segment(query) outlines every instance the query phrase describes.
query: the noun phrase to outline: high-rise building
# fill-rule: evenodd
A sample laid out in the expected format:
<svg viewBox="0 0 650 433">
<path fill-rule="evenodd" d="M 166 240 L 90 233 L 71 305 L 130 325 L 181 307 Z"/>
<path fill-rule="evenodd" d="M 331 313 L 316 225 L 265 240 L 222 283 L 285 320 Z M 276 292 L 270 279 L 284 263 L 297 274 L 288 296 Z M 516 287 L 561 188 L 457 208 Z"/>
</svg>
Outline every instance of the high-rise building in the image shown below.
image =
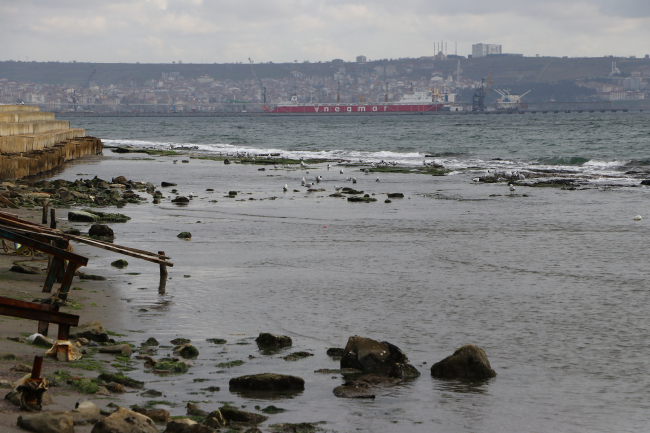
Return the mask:
<svg viewBox="0 0 650 433">
<path fill-rule="evenodd" d="M 481 43 L 472 45 L 472 57 L 475 58 L 480 57 L 484 57 L 491 54 L 502 54 L 502 45 L 490 44 L 484 44 Z"/>
<path fill-rule="evenodd" d="M 366 60 L 366 56 L 361 55 L 356 57 L 356 62 L 359 63 L 366 63 L 367 59 Z"/>
</svg>

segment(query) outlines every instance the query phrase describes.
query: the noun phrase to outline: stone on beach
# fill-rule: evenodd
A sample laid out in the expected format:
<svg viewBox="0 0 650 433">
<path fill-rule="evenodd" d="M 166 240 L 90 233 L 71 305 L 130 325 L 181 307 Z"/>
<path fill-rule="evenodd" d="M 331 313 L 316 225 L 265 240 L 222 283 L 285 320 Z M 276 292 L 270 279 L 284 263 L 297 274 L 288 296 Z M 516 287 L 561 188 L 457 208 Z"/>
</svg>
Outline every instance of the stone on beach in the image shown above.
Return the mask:
<svg viewBox="0 0 650 433">
<path fill-rule="evenodd" d="M 68 220 L 72 222 L 96 222 L 100 220 L 99 216 L 93 214 L 88 212 L 82 211 L 70 211 L 68 214 Z"/>
<path fill-rule="evenodd" d="M 31 266 L 14 264 L 8 271 L 25 274 L 39 275 L 42 273 L 40 269 Z"/>
<path fill-rule="evenodd" d="M 193 358 L 198 356 L 199 352 L 197 348 L 190 343 L 186 343 L 181 345 L 174 348 L 173 351 L 174 355 L 178 355 L 184 358 Z"/>
<path fill-rule="evenodd" d="M 263 391 L 300 391 L 304 390 L 304 380 L 300 377 L 270 373 L 263 373 L 261 374 L 249 375 L 233 378 L 229 382 L 230 390 Z"/>
<path fill-rule="evenodd" d="M 161 187 L 168 187 L 177 186 L 177 184 L 176 183 L 163 181 L 162 183 L 161 181 Z"/>
<path fill-rule="evenodd" d="M 118 432 L 123 433 L 159 433 L 153 421 L 148 417 L 139 413 L 126 409 L 122 407 L 118 407 L 118 409 L 110 415 L 97 423 L 93 428 L 91 433 L 114 433 Z"/>
<path fill-rule="evenodd" d="M 120 268 L 120 269 L 128 266 L 128 262 L 126 260 L 122 259 L 119 259 L 111 263 L 111 266 L 118 268 Z"/>
<path fill-rule="evenodd" d="M 295 352 L 288 355 L 283 358 L 286 361 L 296 361 L 310 356 L 314 356 L 314 355 L 308 352 L 300 351 L 302 352 Z"/>
<path fill-rule="evenodd" d="M 343 348 L 328 348 L 326 354 L 331 357 L 342 357 L 345 353 L 345 349 Z"/>
<path fill-rule="evenodd" d="M 380 342 L 367 338 L 357 336 L 349 337 L 345 350 L 340 362 L 341 369 L 346 368 L 351 368 L 360 370 L 366 373 L 376 373 L 404 379 L 416 377 L 421 374 L 410 364 L 406 354 L 393 344 L 386 342 Z"/>
<path fill-rule="evenodd" d="M 287 347 L 292 345 L 292 340 L 290 337 L 281 335 L 276 335 L 268 333 L 260 333 L 256 340 L 257 345 L 261 348 L 274 348 Z"/>
<path fill-rule="evenodd" d="M 337 387 L 333 390 L 334 395 L 341 398 L 375 398 L 377 391 L 388 386 L 394 385 L 400 382 L 400 379 L 373 374 L 367 374 L 355 380 L 346 381 L 344 384 Z"/>
<path fill-rule="evenodd" d="M 93 224 L 89 230 L 88 234 L 92 237 L 92 236 L 103 237 L 114 237 L 114 233 L 112 229 L 106 225 L 100 224 Z"/>
<path fill-rule="evenodd" d="M 431 375 L 436 378 L 447 379 L 482 380 L 492 378 L 496 376 L 496 372 L 491 367 L 484 350 L 472 344 L 468 344 L 458 349 L 450 356 L 434 364 L 431 368 Z"/>
<path fill-rule="evenodd" d="M 188 418 L 182 419 L 176 419 L 171 421 L 167 423 L 164 433 L 183 433 L 187 432 L 190 427 L 198 424 L 197 422 Z"/>
<path fill-rule="evenodd" d="M 95 424 L 101 417 L 100 411 L 98 407 L 93 403 L 89 401 L 85 401 L 81 402 L 77 402 L 74 410 L 70 411 L 70 415 L 73 417 L 74 425 Z"/>
<path fill-rule="evenodd" d="M 71 327 L 70 330 L 69 337 L 72 339 L 85 338 L 92 341 L 101 342 L 108 342 L 109 338 L 107 333 L 100 321 L 94 321 L 90 322 L 84 323 L 76 327 Z"/>
<path fill-rule="evenodd" d="M 144 387 L 144 382 L 138 381 L 118 373 L 117 374 L 107 373 L 101 373 L 98 377 L 98 379 L 102 380 L 108 383 L 115 382 L 123 385 L 129 387 L 140 389 Z"/>
<path fill-rule="evenodd" d="M 225 420 L 231 422 L 238 422 L 256 424 L 266 421 L 269 417 L 261 415 L 243 411 L 239 410 L 232 406 L 224 406 L 218 409 Z"/>
<path fill-rule="evenodd" d="M 159 343 L 155 338 L 151 337 L 150 337 L 146 340 L 145 345 L 148 346 L 158 346 L 159 344 Z"/>
<path fill-rule="evenodd" d="M 182 232 L 178 234 L 177 237 L 181 239 L 191 239 L 192 237 L 191 233 L 189 232 Z"/>
<path fill-rule="evenodd" d="M 74 433 L 74 421 L 69 412 L 63 411 L 59 411 L 55 412 L 52 412 L 29 414 L 22 415 L 18 417 L 17 425 L 26 430 L 39 433 Z"/>
<path fill-rule="evenodd" d="M 166 423 L 170 422 L 171 418 L 169 411 L 162 409 L 150 409 L 138 407 L 132 409 L 133 411 L 141 414 L 146 416 L 150 418 L 155 422 L 160 423 Z"/>
<path fill-rule="evenodd" d="M 181 204 L 185 203 L 189 203 L 190 199 L 184 196 L 179 196 L 171 200 L 172 203 L 181 203 Z"/>
</svg>

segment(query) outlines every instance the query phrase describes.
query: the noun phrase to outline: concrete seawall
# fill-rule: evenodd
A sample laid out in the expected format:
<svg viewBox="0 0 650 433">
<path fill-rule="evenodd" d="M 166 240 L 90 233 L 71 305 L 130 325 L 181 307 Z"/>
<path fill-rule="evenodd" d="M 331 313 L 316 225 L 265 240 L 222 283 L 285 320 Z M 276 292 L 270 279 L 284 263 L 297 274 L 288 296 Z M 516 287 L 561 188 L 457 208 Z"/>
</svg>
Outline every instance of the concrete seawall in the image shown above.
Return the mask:
<svg viewBox="0 0 650 433">
<path fill-rule="evenodd" d="M 54 120 L 54 113 L 40 112 L 38 107 L 22 105 L 0 105 L 0 179 L 16 179 L 40 174 L 52 170 L 61 166 L 67 161 L 87 155 L 101 153 L 103 146 L 101 140 L 93 137 L 87 137 L 84 129 L 70 128 L 70 121 Z"/>
</svg>

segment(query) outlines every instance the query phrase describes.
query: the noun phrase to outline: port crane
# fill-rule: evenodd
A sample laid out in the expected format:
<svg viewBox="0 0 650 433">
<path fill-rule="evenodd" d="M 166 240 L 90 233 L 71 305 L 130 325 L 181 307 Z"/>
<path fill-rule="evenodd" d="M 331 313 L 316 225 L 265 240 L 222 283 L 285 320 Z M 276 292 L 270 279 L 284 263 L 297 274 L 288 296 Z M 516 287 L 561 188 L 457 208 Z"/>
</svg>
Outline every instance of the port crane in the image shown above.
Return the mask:
<svg viewBox="0 0 650 433">
<path fill-rule="evenodd" d="M 263 103 L 266 104 L 266 100 L 267 92 L 265 87 L 264 87 L 262 82 L 257 75 L 255 71 L 253 66 L 253 62 L 250 57 L 248 59 L 251 65 L 251 69 L 253 77 L 256 82 L 259 86 L 262 93 Z"/>
<path fill-rule="evenodd" d="M 472 111 L 485 111 L 485 107 L 484 100 L 487 93 L 489 92 L 491 84 L 493 83 L 491 79 L 492 72 L 491 70 L 486 83 L 482 78 L 481 84 L 476 88 L 473 96 Z"/>
<path fill-rule="evenodd" d="M 96 72 L 96 69 L 93 69 L 93 70 L 89 77 L 79 91 L 80 91 L 81 94 L 85 89 L 89 87 L 90 82 L 94 76 Z M 72 98 L 74 106 L 74 111 L 76 111 L 77 98 L 76 97 L 76 88 L 73 92 Z"/>
<path fill-rule="evenodd" d="M 363 94 L 361 94 L 361 93 L 358 89 L 353 80 L 352 83 L 352 84 L 355 89 L 357 92 L 360 98 L 360 102 L 363 103 L 365 102 L 365 98 Z"/>
</svg>

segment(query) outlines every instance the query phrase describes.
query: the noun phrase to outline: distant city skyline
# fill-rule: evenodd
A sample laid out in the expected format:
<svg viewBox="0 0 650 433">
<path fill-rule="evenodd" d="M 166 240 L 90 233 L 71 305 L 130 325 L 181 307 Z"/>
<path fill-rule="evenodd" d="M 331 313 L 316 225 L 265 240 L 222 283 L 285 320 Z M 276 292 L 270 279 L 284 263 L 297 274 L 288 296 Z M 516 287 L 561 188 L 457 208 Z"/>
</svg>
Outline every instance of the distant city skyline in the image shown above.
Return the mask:
<svg viewBox="0 0 650 433">
<path fill-rule="evenodd" d="M 416 57 L 436 54 L 436 43 L 447 42 L 447 53 L 461 55 L 471 54 L 473 44 L 481 43 L 502 45 L 504 53 L 518 53 L 528 56 L 602 57 L 606 55 L 644 57 L 650 50 L 650 2 L 623 0 L 615 2 L 600 0 L 582 1 L 572 0 L 525 3 L 508 0 L 452 2 L 444 1 L 408 0 L 398 3 L 385 0 L 368 1 L 252 0 L 241 2 L 190 0 L 148 0 L 89 2 L 78 0 L 24 0 L 1 3 L 0 8 L 0 38 L 8 42 L 0 53 L 0 60 L 153 63 L 223 63 L 246 62 L 249 57 L 256 62 L 328 61 L 337 58 L 353 61 L 360 55 L 373 59 Z"/>
</svg>

